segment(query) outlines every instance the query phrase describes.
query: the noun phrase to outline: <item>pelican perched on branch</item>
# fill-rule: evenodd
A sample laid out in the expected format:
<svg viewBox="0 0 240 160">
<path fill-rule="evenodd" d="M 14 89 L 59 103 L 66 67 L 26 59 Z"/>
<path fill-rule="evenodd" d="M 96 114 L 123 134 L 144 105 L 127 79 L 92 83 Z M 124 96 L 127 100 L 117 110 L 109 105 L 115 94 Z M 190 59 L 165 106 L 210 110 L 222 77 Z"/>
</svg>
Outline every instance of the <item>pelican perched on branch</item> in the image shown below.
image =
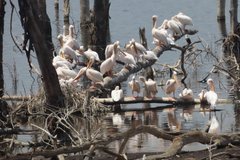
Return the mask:
<svg viewBox="0 0 240 160">
<path fill-rule="evenodd" d="M 207 83 L 209 87 L 209 91 L 207 91 L 204 95 L 204 97 L 207 101 L 209 105 L 210 103 L 210 108 L 215 108 L 217 100 L 218 100 L 218 97 L 215 91 L 215 86 L 213 81 L 211 78 L 207 80 Z"/>
<path fill-rule="evenodd" d="M 97 84 L 98 84 L 102 85 L 103 81 L 103 77 L 102 73 L 101 73 L 98 71 L 91 68 L 92 64 L 94 63 L 92 58 L 88 63 L 87 67 L 84 67 L 80 69 L 76 77 L 73 78 L 72 82 L 75 82 L 79 80 L 81 76 L 82 77 L 83 75 L 87 75 L 85 76 L 92 81 L 93 85 L 94 88 L 96 83 Z"/>
<path fill-rule="evenodd" d="M 128 82 L 130 88 L 131 88 L 133 98 L 134 96 L 135 98 L 134 93 L 137 92 L 137 96 L 138 98 L 141 89 L 140 88 L 140 84 L 136 79 L 135 75 L 133 76 L 131 81 L 129 81 L 129 84 Z"/>
<path fill-rule="evenodd" d="M 116 43 L 118 45 L 118 47 L 120 43 L 121 42 L 117 41 L 114 43 L 112 44 L 107 45 L 105 51 L 105 59 L 109 58 L 109 56 L 110 58 L 113 53 L 114 49 L 114 44 Z"/>
<path fill-rule="evenodd" d="M 192 26 L 193 25 L 192 18 L 186 15 L 181 12 L 178 13 L 178 14 L 173 17 L 178 20 L 180 22 L 185 26 L 187 25 L 191 25 Z"/>
<path fill-rule="evenodd" d="M 74 27 L 75 26 L 71 25 L 69 27 L 69 35 L 68 35 L 66 40 L 65 41 L 65 45 L 67 45 L 73 49 L 74 50 L 79 50 L 80 49 L 80 45 L 76 39 L 75 39 L 73 35 L 74 35 Z"/>
<path fill-rule="evenodd" d="M 108 72 L 112 70 L 116 63 L 117 54 L 117 50 L 119 42 L 120 41 L 116 41 L 113 45 L 113 51 L 111 56 L 101 63 L 100 67 L 100 71 L 103 75 Z"/>
<path fill-rule="evenodd" d="M 174 70 L 173 73 L 173 74 L 171 79 L 167 80 L 165 89 L 165 93 L 169 95 L 169 94 L 173 93 L 173 96 L 175 96 L 175 92 L 178 87 L 178 83 L 177 74 Z"/>
<path fill-rule="evenodd" d="M 155 14 L 153 17 L 152 15 L 153 26 L 152 30 L 152 34 L 153 38 L 154 38 L 158 41 L 159 45 L 168 45 L 168 42 L 166 34 L 165 29 L 160 29 L 160 31 L 157 27 L 157 17 Z"/>
<path fill-rule="evenodd" d="M 146 94 L 147 97 L 151 97 L 151 98 L 156 96 L 157 92 L 158 93 L 156 81 L 153 80 L 149 78 L 147 81 L 143 76 L 140 76 L 139 79 L 144 83 Z"/>
</svg>

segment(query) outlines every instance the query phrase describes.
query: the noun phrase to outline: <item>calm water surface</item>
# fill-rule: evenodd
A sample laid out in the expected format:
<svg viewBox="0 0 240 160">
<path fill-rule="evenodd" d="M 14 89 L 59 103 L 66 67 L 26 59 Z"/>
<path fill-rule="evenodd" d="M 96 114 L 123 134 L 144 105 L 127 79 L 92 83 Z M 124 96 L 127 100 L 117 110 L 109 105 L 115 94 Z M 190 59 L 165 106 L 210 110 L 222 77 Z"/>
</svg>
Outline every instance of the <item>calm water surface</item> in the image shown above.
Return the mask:
<svg viewBox="0 0 240 160">
<path fill-rule="evenodd" d="M 139 40 L 138 31 L 139 27 L 145 27 L 148 44 L 150 49 L 154 47 L 152 43 L 151 31 L 152 23 L 151 19 L 152 15 L 159 15 L 158 25 L 160 25 L 164 19 L 169 19 L 178 12 L 182 12 L 192 17 L 194 25 L 192 28 L 196 29 L 200 32 L 190 38 L 194 41 L 202 38 L 219 57 L 221 57 L 220 46 L 215 43 L 221 36 L 216 19 L 216 1 L 203 0 L 199 1 L 187 0 L 151 0 L 147 1 L 143 0 L 121 0 L 117 1 L 111 1 L 110 14 L 110 28 L 112 41 L 119 40 L 122 47 L 132 38 Z M 216 106 L 222 111 L 209 114 L 209 112 L 199 112 L 201 106 L 191 106 L 186 109 L 180 106 L 176 108 L 141 112 L 128 112 L 110 115 L 105 118 L 103 126 L 107 126 L 106 134 L 112 128 L 111 132 L 121 132 L 134 125 L 144 124 L 151 125 L 155 125 L 165 130 L 180 130 L 185 131 L 195 129 L 204 130 L 210 117 L 215 114 L 220 124 L 221 132 L 225 133 L 239 130 L 239 115 L 236 114 L 238 109 L 232 104 L 220 104 Z M 9 3 L 6 7 L 4 42 L 4 71 L 6 92 L 11 95 L 16 93 L 12 88 L 12 83 L 13 65 L 15 62 L 18 81 L 18 87 L 17 94 L 25 95 L 26 94 L 35 93 L 38 87 L 37 83 L 38 79 L 34 76 L 32 78 L 28 71 L 29 69 L 25 55 L 19 52 L 10 38 L 9 28 L 10 6 Z M 162 151 L 169 145 L 168 141 L 157 139 L 150 135 L 142 134 L 131 138 L 127 147 L 127 151 L 131 152 L 144 151 Z M 186 81 L 189 87 L 193 89 L 195 98 L 202 89 L 206 87 L 206 84 L 200 84 L 196 82 L 203 78 L 212 67 L 213 62 L 203 56 L 202 66 L 200 63 L 198 69 L 194 69 L 190 64 L 188 68 L 189 75 Z M 51 20 L 52 27 L 53 39 L 56 49 L 60 49 L 56 38 L 58 34 L 62 32 L 63 21 L 62 10 L 60 10 L 59 20 L 56 21 L 54 10 L 54 1 L 47 1 L 48 13 Z M 216 88 L 219 98 L 228 98 L 230 87 L 226 77 L 219 74 L 212 74 L 211 77 L 216 81 Z M 177 51 L 165 52 L 159 59 L 158 63 L 154 66 L 157 71 L 163 69 L 159 64 L 166 63 L 173 65 L 181 54 Z M 79 1 L 71 1 L 71 23 L 74 23 L 76 27 L 79 41 L 81 41 L 79 34 Z M 21 43 L 23 31 L 16 11 L 13 22 L 13 33 L 17 42 Z M 122 109 L 139 108 L 146 108 L 157 107 L 161 104 L 134 104 L 132 105 L 123 105 Z M 122 83 L 125 95 L 131 95 L 131 91 L 128 89 L 127 82 Z M 229 14 L 228 16 L 229 5 L 227 1 L 226 11 L 227 15 L 226 17 L 227 29 L 229 29 Z M 162 81 L 165 82 L 168 77 L 164 77 L 158 76 L 158 82 Z M 120 142 L 116 142 L 111 145 L 115 149 L 119 148 Z M 164 96 L 163 90 L 159 86 L 159 91 L 157 96 Z M 203 146 L 194 144 L 195 150 Z M 37 64 L 35 56 L 32 56 L 33 63 Z M 184 41 L 180 39 L 177 43 L 181 45 Z M 194 147 L 190 146 L 185 149 L 187 150 Z M 60 8 L 62 8 L 62 1 L 60 1 Z M 131 118 L 134 114 L 134 119 Z M 182 87 L 177 94 L 181 91 Z"/>
</svg>

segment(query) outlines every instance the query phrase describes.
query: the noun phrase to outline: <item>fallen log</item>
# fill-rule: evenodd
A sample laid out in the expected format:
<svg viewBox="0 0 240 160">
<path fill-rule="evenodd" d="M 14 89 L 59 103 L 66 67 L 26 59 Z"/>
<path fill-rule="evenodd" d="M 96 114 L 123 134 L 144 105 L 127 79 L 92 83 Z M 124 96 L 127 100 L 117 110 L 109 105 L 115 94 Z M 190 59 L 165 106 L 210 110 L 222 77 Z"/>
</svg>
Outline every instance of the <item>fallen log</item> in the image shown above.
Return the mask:
<svg viewBox="0 0 240 160">
<path fill-rule="evenodd" d="M 156 155 L 146 155 L 145 159 L 158 159 L 171 157 L 181 152 L 182 148 L 186 145 L 194 142 L 198 142 L 202 144 L 206 144 L 210 145 L 212 144 L 216 147 L 225 147 L 229 145 L 229 144 L 238 145 L 240 141 L 240 133 L 225 134 L 217 135 L 199 131 L 192 131 L 175 136 L 171 135 L 155 126 L 140 125 L 142 126 L 134 127 L 124 132 L 113 135 L 109 135 L 109 136 L 100 140 L 96 140 L 89 142 L 87 142 L 81 145 L 73 147 L 71 146 L 67 146 L 59 148 L 43 150 L 37 150 L 26 153 L 23 153 L 15 155 L 6 155 L 1 157 L 0 160 L 6 159 L 19 160 L 24 160 L 31 159 L 36 156 L 53 157 L 58 155 L 63 154 L 75 153 L 87 150 L 93 145 L 95 145 L 96 149 L 100 146 L 106 146 L 115 140 L 128 139 L 138 134 L 143 133 L 147 133 L 159 138 L 167 140 L 172 141 L 171 145 L 165 152 L 161 154 L 157 153 Z"/>
<path fill-rule="evenodd" d="M 201 102 L 200 99 L 185 100 L 180 98 L 172 99 L 174 98 L 164 97 L 155 97 L 151 98 L 145 97 L 125 97 L 121 100 L 116 102 L 115 100 L 114 102 L 112 98 L 94 98 L 94 100 L 100 103 L 107 105 L 123 104 L 140 103 L 163 103 L 177 105 L 185 105 L 198 104 L 202 104 L 200 103 L 206 104 L 206 102 Z M 222 103 L 220 104 L 227 103 L 233 103 L 233 101 L 228 99 L 218 99 L 217 103 Z"/>
<path fill-rule="evenodd" d="M 4 96 L 0 98 L 1 100 L 8 101 L 27 101 L 31 99 L 33 97 L 29 96 L 25 96 L 11 95 L 12 96 L 8 95 L 4 95 Z"/>
</svg>

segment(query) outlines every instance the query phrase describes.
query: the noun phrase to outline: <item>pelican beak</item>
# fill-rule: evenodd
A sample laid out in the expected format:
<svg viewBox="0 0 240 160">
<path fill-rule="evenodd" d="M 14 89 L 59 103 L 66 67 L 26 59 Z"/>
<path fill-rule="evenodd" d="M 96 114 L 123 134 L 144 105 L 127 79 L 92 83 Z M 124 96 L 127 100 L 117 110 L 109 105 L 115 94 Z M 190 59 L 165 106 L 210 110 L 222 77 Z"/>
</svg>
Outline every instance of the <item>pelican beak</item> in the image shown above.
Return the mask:
<svg viewBox="0 0 240 160">
<path fill-rule="evenodd" d="M 132 44 L 134 48 L 135 53 L 137 54 L 137 48 L 135 44 L 136 43 L 132 43 Z"/>
<path fill-rule="evenodd" d="M 127 55 L 119 48 L 119 51 L 125 56 Z"/>
<path fill-rule="evenodd" d="M 91 68 L 94 62 L 94 59 L 92 58 L 91 57 L 87 65 L 87 68 Z"/>
</svg>

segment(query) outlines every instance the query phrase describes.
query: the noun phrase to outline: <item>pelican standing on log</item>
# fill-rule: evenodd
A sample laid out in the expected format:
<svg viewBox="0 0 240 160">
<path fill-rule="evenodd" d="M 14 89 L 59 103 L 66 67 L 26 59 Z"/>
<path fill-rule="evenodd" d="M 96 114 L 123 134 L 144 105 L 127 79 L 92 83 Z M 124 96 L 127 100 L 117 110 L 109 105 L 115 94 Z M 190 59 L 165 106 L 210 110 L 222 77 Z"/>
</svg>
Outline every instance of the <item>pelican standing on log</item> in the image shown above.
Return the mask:
<svg viewBox="0 0 240 160">
<path fill-rule="evenodd" d="M 137 96 L 138 98 L 141 89 L 140 88 L 140 84 L 136 79 L 135 74 L 132 78 L 132 80 L 128 83 L 130 88 L 131 88 L 132 92 L 132 96 L 135 97 L 134 94 L 136 92 L 137 92 Z"/>
<path fill-rule="evenodd" d="M 218 100 L 218 97 L 215 91 L 215 86 L 213 81 L 211 78 L 207 80 L 207 83 L 209 87 L 209 91 L 207 91 L 204 95 L 204 97 L 207 101 L 209 105 L 210 103 L 210 108 L 215 109 L 217 100 Z"/>
<path fill-rule="evenodd" d="M 165 89 L 165 93 L 168 95 L 172 93 L 173 93 L 174 98 L 175 96 L 175 92 L 178 87 L 178 83 L 177 74 L 174 70 L 173 73 L 173 74 L 171 79 L 167 80 Z"/>
<path fill-rule="evenodd" d="M 143 76 L 140 76 L 139 79 L 143 82 L 145 87 L 146 95 L 148 98 L 152 98 L 155 97 L 158 92 L 157 87 L 156 81 L 153 80 L 149 78 L 147 81 Z"/>
<path fill-rule="evenodd" d="M 119 43 L 118 41 L 114 43 L 113 48 L 113 52 L 111 56 L 101 63 L 100 68 L 100 72 L 104 75 L 106 73 L 110 72 L 109 76 L 110 75 L 112 75 L 112 74 L 111 72 L 116 63 L 116 59 L 117 55 L 116 56 L 117 52 L 117 48 Z"/>
</svg>

